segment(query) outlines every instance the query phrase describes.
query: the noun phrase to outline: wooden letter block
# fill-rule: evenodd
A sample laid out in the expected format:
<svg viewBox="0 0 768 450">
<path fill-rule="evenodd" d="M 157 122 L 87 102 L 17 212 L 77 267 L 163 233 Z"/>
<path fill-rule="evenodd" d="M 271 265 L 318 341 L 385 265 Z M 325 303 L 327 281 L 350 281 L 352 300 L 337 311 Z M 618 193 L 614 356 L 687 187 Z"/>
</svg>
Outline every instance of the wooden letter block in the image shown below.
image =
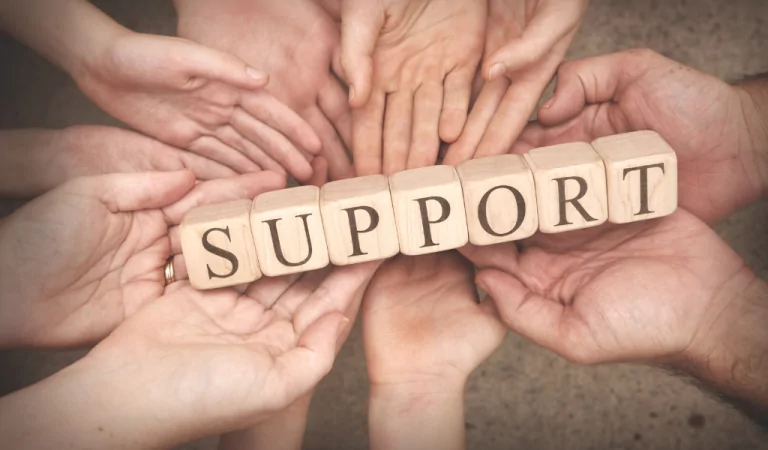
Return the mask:
<svg viewBox="0 0 768 450">
<path fill-rule="evenodd" d="M 631 133 L 609 136 L 597 139 L 592 144 L 595 150 L 603 160 L 606 168 L 609 211 L 608 220 L 613 223 L 626 223 L 665 216 L 674 212 L 677 206 L 677 161 L 675 152 L 658 133 L 651 131 L 641 131 Z"/>
<path fill-rule="evenodd" d="M 400 252 L 388 179 L 383 174 L 364 177 L 337 181 L 324 185 L 321 190 L 320 201 L 323 223 L 331 262 L 336 265 L 345 265 L 388 258 Z"/>
<path fill-rule="evenodd" d="M 253 237 L 251 231 L 249 214 L 252 202 L 248 199 L 221 204 L 198 207 L 187 214 L 180 225 L 181 244 L 190 281 L 193 287 L 201 290 L 217 288 L 253 282 L 261 277 Z"/>
<path fill-rule="evenodd" d="M 434 166 L 409 170 L 394 174 L 389 179 L 401 253 L 408 255 L 418 255 L 454 249 L 465 245 L 468 241 L 468 233 L 461 184 L 455 169 L 449 166 Z"/>
<path fill-rule="evenodd" d="M 538 230 L 538 216 L 534 180 L 531 172 L 521 156 L 512 154 L 470 160 L 461 164 L 457 169 L 462 184 L 469 234 L 469 241 L 475 245 L 488 245 L 522 239 L 530 236 Z"/>
<path fill-rule="evenodd" d="M 534 149 L 523 156 L 533 173 L 538 204 L 539 228 L 543 233 L 555 233 L 597 226 L 605 222 L 608 215 L 605 167 L 602 160 L 590 145 L 582 142 L 557 145 Z"/>
<path fill-rule="evenodd" d="M 260 194 L 254 201 L 251 211 L 251 226 L 261 270 L 268 276 L 276 276 L 319 269 L 328 265 L 329 259 L 319 205 L 319 188 L 312 186 L 303 186 Z"/>
</svg>

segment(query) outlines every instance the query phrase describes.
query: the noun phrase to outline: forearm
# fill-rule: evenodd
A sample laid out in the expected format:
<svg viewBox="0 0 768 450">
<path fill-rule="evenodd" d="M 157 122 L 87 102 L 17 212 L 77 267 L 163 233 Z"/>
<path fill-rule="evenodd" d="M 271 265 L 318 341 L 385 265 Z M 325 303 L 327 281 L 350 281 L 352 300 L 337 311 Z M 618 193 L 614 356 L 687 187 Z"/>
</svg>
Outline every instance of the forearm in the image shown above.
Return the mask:
<svg viewBox="0 0 768 450">
<path fill-rule="evenodd" d="M 425 389 L 414 386 L 394 386 L 380 387 L 372 386 L 369 407 L 369 418 L 370 448 L 374 450 L 397 449 L 433 449 L 449 450 L 465 448 L 465 430 L 463 392 L 464 384 L 447 383 L 431 385 Z"/>
<path fill-rule="evenodd" d="M 218 446 L 219 450 L 301 450 L 306 427 L 310 398 L 307 397 L 299 400 L 289 407 L 257 425 L 250 428 L 229 433 L 222 436 Z"/>
<path fill-rule="evenodd" d="M 87 1 L 81 0 L 5 0 L 0 3 L 0 27 L 66 71 L 75 78 L 83 71 L 89 59 L 104 50 L 106 44 L 127 30 Z"/>
<path fill-rule="evenodd" d="M 750 161 L 745 162 L 754 164 L 762 185 L 763 197 L 768 196 L 768 77 L 743 82 L 735 86 L 741 100 L 743 114 L 748 134 L 747 141 L 748 148 L 747 152 L 750 156 Z"/>
<path fill-rule="evenodd" d="M 28 198 L 33 197 L 53 188 L 67 180 L 69 176 L 71 161 L 67 161 L 67 156 L 64 151 L 66 147 L 67 130 L 24 129 L 26 130 L 17 130 L 0 131 L 0 189 L 0 197 L 7 198 Z"/>
</svg>

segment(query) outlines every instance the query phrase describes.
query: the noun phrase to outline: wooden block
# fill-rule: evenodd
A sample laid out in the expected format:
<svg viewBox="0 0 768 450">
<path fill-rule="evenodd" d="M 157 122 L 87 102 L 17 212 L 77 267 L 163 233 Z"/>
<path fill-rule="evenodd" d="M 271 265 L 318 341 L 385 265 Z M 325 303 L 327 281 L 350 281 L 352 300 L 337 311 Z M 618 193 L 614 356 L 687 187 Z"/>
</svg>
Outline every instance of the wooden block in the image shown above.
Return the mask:
<svg viewBox="0 0 768 450">
<path fill-rule="evenodd" d="M 408 255 L 418 255 L 454 249 L 465 245 L 468 241 L 468 235 L 461 184 L 455 169 L 449 166 L 433 166 L 409 170 L 392 175 L 389 179 L 401 253 Z"/>
<path fill-rule="evenodd" d="M 187 214 L 180 225 L 180 232 L 182 248 L 190 282 L 197 289 L 212 289 L 252 282 L 262 277 L 258 265 L 255 247 L 250 225 L 251 200 L 241 200 L 221 204 L 198 207 Z"/>
<path fill-rule="evenodd" d="M 320 203 L 323 224 L 331 262 L 336 265 L 346 265 L 392 257 L 400 252 L 388 179 L 383 174 L 337 181 L 328 183 L 321 188 Z"/>
<path fill-rule="evenodd" d="M 462 163 L 457 169 L 463 191 L 470 242 L 475 245 L 488 245 L 522 239 L 532 235 L 538 230 L 538 216 L 534 182 L 532 173 L 521 156 L 508 154 L 471 160 Z"/>
<path fill-rule="evenodd" d="M 266 276 L 276 276 L 319 269 L 328 265 L 329 259 L 319 205 L 319 188 L 312 186 L 303 186 L 260 194 L 254 201 L 251 211 L 251 225 L 260 267 Z"/>
<path fill-rule="evenodd" d="M 604 137 L 595 140 L 591 145 L 603 160 L 606 168 L 609 212 L 608 220 L 613 223 L 626 223 L 665 216 L 674 212 L 677 206 L 677 161 L 675 152 L 659 134 L 653 131 L 640 131 L 630 133 Z"/>
<path fill-rule="evenodd" d="M 594 150 L 588 143 L 579 142 L 534 149 L 523 156 L 532 171 L 535 183 L 538 206 L 539 230 L 545 233 L 555 233 L 597 226 L 605 222 L 608 216 L 605 168 L 603 162 Z"/>
</svg>

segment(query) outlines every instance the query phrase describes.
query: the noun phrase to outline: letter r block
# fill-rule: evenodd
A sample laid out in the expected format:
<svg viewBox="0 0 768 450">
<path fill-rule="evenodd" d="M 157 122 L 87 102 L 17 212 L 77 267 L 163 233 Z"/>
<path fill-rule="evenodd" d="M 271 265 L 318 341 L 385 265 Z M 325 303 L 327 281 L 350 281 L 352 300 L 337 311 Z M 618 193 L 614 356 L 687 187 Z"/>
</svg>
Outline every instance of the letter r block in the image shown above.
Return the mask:
<svg viewBox="0 0 768 450">
<path fill-rule="evenodd" d="M 677 206 L 677 161 L 675 152 L 659 134 L 653 131 L 641 131 L 599 138 L 591 144 L 603 160 L 606 167 L 609 210 L 609 221 L 617 224 L 626 223 L 665 216 L 674 212 Z"/>
<path fill-rule="evenodd" d="M 521 156 L 509 154 L 469 160 L 463 163 L 456 169 L 462 184 L 470 242 L 475 245 L 488 245 L 522 239 L 532 235 L 538 230 L 538 216 L 533 175 Z"/>
<path fill-rule="evenodd" d="M 390 176 L 390 186 L 401 253 L 408 255 L 418 255 L 454 249 L 465 245 L 469 241 L 461 183 L 454 168 L 449 166 L 434 166 L 403 171 Z"/>
<path fill-rule="evenodd" d="M 536 189 L 539 219 L 539 230 L 545 233 L 555 233 L 597 226 L 607 221 L 608 213 L 605 167 L 602 160 L 588 143 L 578 142 L 534 149 L 523 156 L 533 173 Z"/>
<path fill-rule="evenodd" d="M 241 200 L 221 204 L 198 207 L 189 212 L 184 218 L 180 226 L 181 245 L 190 282 L 192 286 L 200 290 L 218 288 L 253 282 L 261 277 L 251 230 L 249 216 L 251 205 L 251 200 Z"/>
<path fill-rule="evenodd" d="M 382 175 L 374 175 L 364 177 L 342 180 L 328 183 L 322 187 L 320 197 L 322 219 L 331 262 L 336 265 L 345 265 L 388 258 L 400 252 L 388 179 Z"/>
<path fill-rule="evenodd" d="M 260 194 L 254 201 L 250 216 L 252 232 L 260 265 L 265 275 L 273 277 L 292 273 L 303 272 L 322 268 L 328 265 L 329 259 L 319 205 L 319 188 L 312 186 L 303 186 Z"/>
</svg>

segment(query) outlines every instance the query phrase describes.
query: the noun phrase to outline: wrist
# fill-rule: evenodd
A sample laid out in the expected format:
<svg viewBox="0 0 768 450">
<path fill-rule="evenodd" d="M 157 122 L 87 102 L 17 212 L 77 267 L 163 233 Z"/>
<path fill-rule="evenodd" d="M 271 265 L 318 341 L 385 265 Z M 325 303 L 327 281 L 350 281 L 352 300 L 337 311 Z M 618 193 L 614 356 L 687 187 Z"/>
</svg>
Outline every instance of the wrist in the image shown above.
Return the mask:
<svg viewBox="0 0 768 450">
<path fill-rule="evenodd" d="M 745 133 L 744 144 L 741 152 L 745 167 L 754 167 L 757 172 L 758 180 L 763 197 L 768 196 L 768 79 L 760 79 L 742 83 L 734 87 L 740 101 L 745 127 Z"/>
</svg>

